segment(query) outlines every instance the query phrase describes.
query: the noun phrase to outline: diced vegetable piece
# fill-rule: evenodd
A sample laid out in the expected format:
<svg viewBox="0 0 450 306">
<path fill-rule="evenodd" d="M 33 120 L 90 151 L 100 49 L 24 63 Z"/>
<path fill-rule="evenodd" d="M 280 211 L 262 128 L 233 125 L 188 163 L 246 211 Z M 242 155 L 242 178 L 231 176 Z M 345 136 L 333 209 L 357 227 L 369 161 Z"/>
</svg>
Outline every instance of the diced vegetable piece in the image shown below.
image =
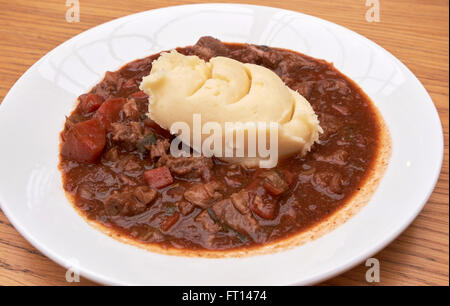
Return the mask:
<svg viewBox="0 0 450 306">
<path fill-rule="evenodd" d="M 138 87 L 137 86 L 136 81 L 133 79 L 129 79 L 121 86 L 124 88 Z"/>
<path fill-rule="evenodd" d="M 169 216 L 168 216 L 162 221 L 160 225 L 160 229 L 165 232 L 169 230 L 178 220 L 180 216 L 178 212 L 175 212 L 173 215 Z"/>
<path fill-rule="evenodd" d="M 264 202 L 262 198 L 258 195 L 254 197 L 251 208 L 254 213 L 263 219 L 272 220 L 276 217 L 278 209 L 278 204 L 271 201 L 272 202 Z"/>
<path fill-rule="evenodd" d="M 87 114 L 91 113 L 95 111 L 102 105 L 104 101 L 103 97 L 100 96 L 95 94 L 90 93 L 90 94 L 83 95 L 79 97 L 80 102 L 78 106 L 78 107 L 81 111 L 83 114 Z"/>
<path fill-rule="evenodd" d="M 185 216 L 190 214 L 190 213 L 194 211 L 195 207 L 193 204 L 187 201 L 181 201 L 177 203 L 178 210 L 182 213 L 181 214 Z"/>
<path fill-rule="evenodd" d="M 216 203 L 211 207 L 214 214 L 216 218 L 217 222 L 221 224 L 222 228 L 229 230 L 230 228 L 244 235 L 248 235 L 253 237 L 261 230 L 261 226 L 251 213 L 243 214 L 237 210 L 230 199 L 226 199 Z"/>
<path fill-rule="evenodd" d="M 135 80 L 134 79 L 130 79 L 123 83 L 120 90 L 120 91 L 122 95 L 128 95 L 128 94 L 136 91 L 137 89 L 138 91 L 138 85 L 137 85 Z"/>
<path fill-rule="evenodd" d="M 241 190 L 240 192 L 234 193 L 230 196 L 230 198 L 234 206 L 240 213 L 245 215 L 246 214 L 250 212 L 249 204 L 251 199 L 250 194 L 249 192 L 245 190 Z"/>
<path fill-rule="evenodd" d="M 71 127 L 65 134 L 64 141 L 61 152 L 63 156 L 69 159 L 81 162 L 95 162 L 100 155 L 106 143 L 106 135 L 105 130 L 97 119 L 91 119 L 86 121 L 80 122 Z"/>
<path fill-rule="evenodd" d="M 120 76 L 119 72 L 115 72 L 107 71 L 105 74 L 104 79 L 104 83 L 105 81 L 108 85 L 112 85 L 116 86 L 117 82 L 118 83 Z"/>
<path fill-rule="evenodd" d="M 263 185 L 266 190 L 271 194 L 276 196 L 279 195 L 284 192 L 284 190 L 273 185 L 267 181 L 264 181 Z"/>
<path fill-rule="evenodd" d="M 266 190 L 271 194 L 276 196 L 279 195 L 288 189 L 289 187 L 288 183 L 285 181 L 284 176 L 283 174 L 275 170 L 269 170 L 271 171 L 264 172 L 259 175 L 262 177 L 264 177 L 264 181 L 263 185 Z"/>
<path fill-rule="evenodd" d="M 138 91 L 133 93 L 129 96 L 139 102 L 144 102 L 148 100 L 148 95 L 146 94 L 142 91 Z"/>
<path fill-rule="evenodd" d="M 142 203 L 146 205 L 150 204 L 157 196 L 157 191 L 147 186 L 139 186 L 134 190 L 133 195 Z"/>
<path fill-rule="evenodd" d="M 147 183 L 150 187 L 157 188 L 162 188 L 167 186 L 173 183 L 175 181 L 174 180 L 168 167 L 166 166 L 165 166 L 153 169 L 144 172 L 144 177 Z"/>
<path fill-rule="evenodd" d="M 135 99 L 130 98 L 124 105 L 123 108 L 123 112 L 126 117 L 132 120 L 136 120 L 140 117 L 141 113 L 140 112 L 137 104 L 135 100 Z"/>
<path fill-rule="evenodd" d="M 112 98 L 104 102 L 97 111 L 94 116 L 94 118 L 97 118 L 104 127 L 105 129 L 109 130 L 112 123 L 118 120 L 120 112 L 123 106 L 127 101 L 125 98 Z"/>
</svg>

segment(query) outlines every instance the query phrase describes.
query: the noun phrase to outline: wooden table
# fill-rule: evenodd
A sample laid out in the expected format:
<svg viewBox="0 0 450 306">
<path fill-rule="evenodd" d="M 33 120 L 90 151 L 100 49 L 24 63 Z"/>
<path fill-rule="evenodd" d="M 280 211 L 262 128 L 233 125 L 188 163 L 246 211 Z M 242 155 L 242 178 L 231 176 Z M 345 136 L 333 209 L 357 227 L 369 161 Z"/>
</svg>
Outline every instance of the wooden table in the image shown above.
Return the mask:
<svg viewBox="0 0 450 306">
<path fill-rule="evenodd" d="M 374 257 L 380 260 L 381 272 L 381 285 L 449 285 L 449 161 L 448 157 L 449 113 L 449 48 L 449 7 L 448 0 L 438 0 L 416 1 L 412 0 L 380 1 L 380 22 L 368 23 L 364 17 L 368 8 L 365 0 L 328 0 L 324 1 L 308 0 L 275 0 L 248 1 L 248 3 L 275 6 L 317 16 L 344 26 L 365 36 L 387 49 L 409 67 L 422 82 L 430 94 L 440 114 L 445 136 L 445 158 L 441 175 L 435 190 L 421 214 L 407 230 L 394 242 Z M 80 23 L 67 23 L 65 17 L 66 11 L 65 0 L 28 1 L 24 0 L 0 0 L 0 95 L 1 101 L 15 81 L 37 60 L 61 43 L 75 35 L 94 26 L 119 17 L 141 11 L 172 5 L 192 3 L 194 1 L 182 1 L 142 0 L 129 2 L 116 0 L 80 0 Z M 67 285 L 64 269 L 51 261 L 29 244 L 14 228 L 0 210 L 0 285 Z M 362 264 L 352 270 L 325 282 L 326 285 L 368 285 L 365 281 L 366 267 Z M 79 285 L 92 285 L 90 281 L 82 279 Z"/>
</svg>

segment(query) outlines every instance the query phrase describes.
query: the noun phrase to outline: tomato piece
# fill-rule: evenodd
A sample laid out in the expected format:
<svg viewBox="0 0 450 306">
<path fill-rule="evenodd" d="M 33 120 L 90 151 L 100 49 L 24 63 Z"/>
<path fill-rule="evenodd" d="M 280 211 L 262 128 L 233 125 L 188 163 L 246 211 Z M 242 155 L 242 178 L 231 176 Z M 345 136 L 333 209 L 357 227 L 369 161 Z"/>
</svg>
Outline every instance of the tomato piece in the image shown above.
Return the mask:
<svg viewBox="0 0 450 306">
<path fill-rule="evenodd" d="M 104 101 L 104 98 L 98 95 L 92 93 L 90 94 L 81 95 L 79 99 L 80 101 L 78 107 L 81 111 L 84 114 L 88 114 L 95 111 L 101 106 Z"/>
<path fill-rule="evenodd" d="M 118 120 L 120 112 L 123 106 L 127 101 L 125 98 L 112 98 L 105 101 L 100 107 L 95 114 L 93 118 L 97 118 L 106 130 L 110 129 L 112 123 Z"/>
<path fill-rule="evenodd" d="M 161 167 L 145 171 L 144 174 L 144 178 L 149 186 L 155 188 L 162 188 L 167 186 L 173 183 L 174 180 L 168 167 L 166 166 L 162 166 L 164 167 Z"/>
<path fill-rule="evenodd" d="M 104 128 L 97 119 L 91 119 L 86 121 L 80 122 L 71 127 L 65 134 L 61 152 L 63 156 L 69 159 L 81 162 L 87 162 L 92 163 L 96 161 L 102 152 L 106 144 L 106 133 Z"/>
</svg>

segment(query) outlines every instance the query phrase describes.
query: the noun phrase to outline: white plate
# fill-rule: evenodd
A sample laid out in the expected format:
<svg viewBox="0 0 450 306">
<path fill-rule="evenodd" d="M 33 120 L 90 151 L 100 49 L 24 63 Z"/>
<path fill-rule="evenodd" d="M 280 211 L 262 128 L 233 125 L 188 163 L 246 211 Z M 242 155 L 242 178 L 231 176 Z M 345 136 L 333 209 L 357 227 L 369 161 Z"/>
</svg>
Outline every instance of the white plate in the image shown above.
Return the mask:
<svg viewBox="0 0 450 306">
<path fill-rule="evenodd" d="M 170 7 L 149 11 L 121 18 L 96 27 L 69 40 L 49 53 L 35 64 L 17 81 L 0 106 L 0 201 L 3 210 L 18 231 L 40 251 L 63 266 L 75 266 L 85 277 L 104 284 L 223 285 L 311 284 L 333 276 L 350 268 L 383 248 L 405 229 L 422 209 L 434 187 L 440 171 L 443 153 L 443 138 L 441 125 L 432 101 L 420 82 L 402 63 L 375 43 L 345 28 L 311 16 L 274 8 L 244 5 L 207 4 Z M 212 259 L 169 256 L 149 252 L 114 240 L 88 225 L 77 213 L 65 197 L 61 183 L 61 176 L 57 168 L 59 137 L 65 118 L 72 110 L 77 96 L 87 91 L 100 80 L 107 70 L 115 70 L 127 62 L 165 49 L 192 44 L 202 35 L 212 35 L 224 41 L 253 43 L 287 48 L 333 62 L 338 69 L 358 83 L 379 108 L 390 130 L 393 144 L 393 153 L 389 167 L 377 191 L 368 205 L 348 222 L 321 238 L 291 250 L 273 254 L 244 258 Z"/>
</svg>

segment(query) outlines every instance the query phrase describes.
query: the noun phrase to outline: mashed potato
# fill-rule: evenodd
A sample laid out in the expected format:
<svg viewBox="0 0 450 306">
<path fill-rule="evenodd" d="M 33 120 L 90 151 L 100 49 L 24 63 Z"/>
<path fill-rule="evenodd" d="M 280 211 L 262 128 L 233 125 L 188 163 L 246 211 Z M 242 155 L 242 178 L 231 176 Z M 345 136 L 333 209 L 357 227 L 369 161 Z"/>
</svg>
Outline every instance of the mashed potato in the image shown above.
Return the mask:
<svg viewBox="0 0 450 306">
<path fill-rule="evenodd" d="M 224 57 L 214 57 L 208 63 L 196 56 L 185 56 L 174 50 L 169 53 L 163 53 L 158 59 L 153 62 L 152 69 L 149 75 L 143 78 L 141 88 L 149 97 L 149 117 L 164 128 L 169 129 L 174 122 L 186 122 L 191 128 L 193 124 L 193 114 L 201 114 L 201 122 L 216 122 L 223 127 L 223 140 L 229 131 L 225 129 L 225 122 L 275 122 L 278 126 L 278 156 L 282 158 L 297 153 L 305 154 L 318 139 L 321 130 L 317 117 L 308 101 L 297 92 L 289 89 L 275 73 L 264 67 L 252 64 L 244 64 L 238 61 Z M 263 157 L 258 156 L 245 158 L 227 157 L 221 159 L 237 161 L 249 166 L 254 166 Z M 249 130 L 244 131 L 247 140 Z M 237 129 L 250 129 L 245 126 Z M 190 140 L 189 145 L 194 145 Z M 224 140 L 224 151 L 226 145 Z M 201 137 L 205 139 L 207 135 Z M 267 129 L 267 138 L 269 133 Z"/>
</svg>

